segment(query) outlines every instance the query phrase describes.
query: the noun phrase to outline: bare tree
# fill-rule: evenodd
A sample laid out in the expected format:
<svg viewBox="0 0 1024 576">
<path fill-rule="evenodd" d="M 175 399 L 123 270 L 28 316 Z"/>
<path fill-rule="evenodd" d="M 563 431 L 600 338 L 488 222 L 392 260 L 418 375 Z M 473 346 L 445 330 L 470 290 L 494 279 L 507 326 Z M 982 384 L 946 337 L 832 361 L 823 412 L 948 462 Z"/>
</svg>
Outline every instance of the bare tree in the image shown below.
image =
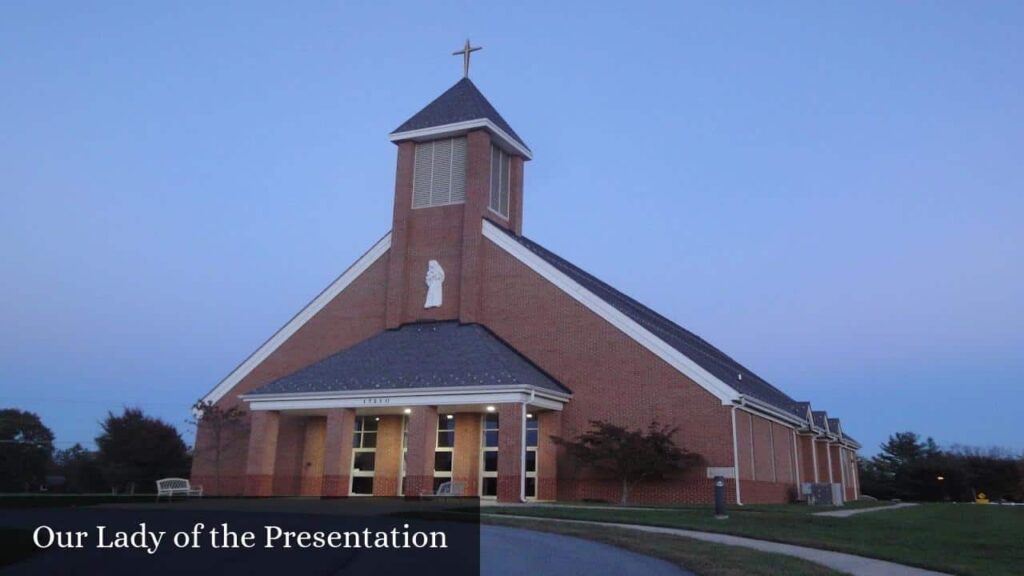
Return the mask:
<svg viewBox="0 0 1024 576">
<path fill-rule="evenodd" d="M 193 406 L 194 419 L 187 421 L 197 428 L 197 449 L 200 423 L 207 434 L 211 442 L 204 444 L 202 452 L 212 460 L 214 468 L 214 481 L 213 494 L 219 494 L 219 485 L 221 474 L 221 466 L 222 456 L 226 449 L 226 439 L 233 438 L 237 435 L 229 434 L 240 422 L 245 415 L 244 411 L 235 406 L 225 409 L 214 403 L 207 401 L 199 400 Z M 197 452 L 193 457 L 200 457 Z"/>
</svg>

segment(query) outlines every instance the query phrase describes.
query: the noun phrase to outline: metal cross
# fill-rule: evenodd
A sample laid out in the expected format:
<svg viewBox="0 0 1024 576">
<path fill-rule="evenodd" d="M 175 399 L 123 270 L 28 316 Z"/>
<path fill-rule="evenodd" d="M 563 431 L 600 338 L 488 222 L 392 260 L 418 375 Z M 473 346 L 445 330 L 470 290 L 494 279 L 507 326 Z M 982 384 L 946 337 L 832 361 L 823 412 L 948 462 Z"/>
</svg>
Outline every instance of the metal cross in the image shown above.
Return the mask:
<svg viewBox="0 0 1024 576">
<path fill-rule="evenodd" d="M 471 47 L 470 40 L 467 38 L 463 49 L 452 53 L 452 55 L 463 55 L 464 73 L 464 78 L 468 78 L 470 62 L 470 54 L 475 51 L 481 50 L 483 47 Z"/>
</svg>

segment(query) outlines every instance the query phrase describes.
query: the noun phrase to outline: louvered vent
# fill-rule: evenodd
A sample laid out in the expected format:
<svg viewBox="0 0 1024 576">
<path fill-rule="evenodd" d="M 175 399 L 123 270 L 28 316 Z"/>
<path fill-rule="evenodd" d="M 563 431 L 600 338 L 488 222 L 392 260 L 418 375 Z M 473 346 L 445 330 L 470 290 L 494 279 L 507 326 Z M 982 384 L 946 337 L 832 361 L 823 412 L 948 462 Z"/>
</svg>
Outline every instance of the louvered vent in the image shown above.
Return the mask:
<svg viewBox="0 0 1024 576">
<path fill-rule="evenodd" d="M 511 157 L 498 147 L 492 145 L 491 154 L 490 177 L 490 189 L 489 208 L 507 219 L 509 215 L 510 178 L 511 164 Z"/>
<path fill-rule="evenodd" d="M 417 144 L 415 151 L 415 169 L 413 187 L 413 208 L 423 208 L 464 202 L 465 194 L 466 138 L 454 138 Z"/>
</svg>

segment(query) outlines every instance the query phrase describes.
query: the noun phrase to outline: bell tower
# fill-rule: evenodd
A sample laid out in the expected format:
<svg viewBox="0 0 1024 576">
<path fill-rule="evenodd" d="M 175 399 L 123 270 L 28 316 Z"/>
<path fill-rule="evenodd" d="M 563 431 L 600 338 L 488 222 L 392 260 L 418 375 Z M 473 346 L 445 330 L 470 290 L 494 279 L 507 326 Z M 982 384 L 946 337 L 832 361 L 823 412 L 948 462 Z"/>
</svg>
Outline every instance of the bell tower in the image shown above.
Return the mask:
<svg viewBox="0 0 1024 576">
<path fill-rule="evenodd" d="M 531 151 L 467 76 L 463 78 L 392 132 L 389 139 L 398 147 L 387 293 L 387 328 L 421 320 L 457 320 L 468 323 L 479 320 L 482 228 L 484 218 L 516 235 L 521 234 L 522 224 L 523 165 L 532 157 Z M 468 74 L 468 58 L 473 49 L 467 41 L 465 50 L 456 53 L 464 56 L 464 73 Z"/>
</svg>

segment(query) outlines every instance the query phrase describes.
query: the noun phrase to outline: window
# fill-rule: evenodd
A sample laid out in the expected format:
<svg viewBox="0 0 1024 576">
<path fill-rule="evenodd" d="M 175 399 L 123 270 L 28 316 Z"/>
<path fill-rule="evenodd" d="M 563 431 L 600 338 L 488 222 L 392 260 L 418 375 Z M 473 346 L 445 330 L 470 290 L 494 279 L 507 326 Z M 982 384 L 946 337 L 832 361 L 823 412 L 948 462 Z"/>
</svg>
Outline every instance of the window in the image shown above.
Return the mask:
<svg viewBox="0 0 1024 576">
<path fill-rule="evenodd" d="M 527 498 L 536 498 L 537 458 L 537 451 L 539 432 L 539 424 L 537 419 L 533 413 L 527 413 L 526 426 L 526 443 L 524 456 L 526 473 L 525 484 L 525 494 Z"/>
<path fill-rule="evenodd" d="M 353 454 L 350 493 L 354 495 L 373 495 L 373 481 L 375 466 L 375 454 L 379 417 L 365 416 L 357 416 L 355 422 L 355 428 L 353 436 Z"/>
<path fill-rule="evenodd" d="M 487 413 L 483 419 L 481 455 L 481 497 L 497 497 L 498 450 L 498 433 L 499 419 L 497 413 Z"/>
<path fill-rule="evenodd" d="M 417 144 L 415 150 L 413 188 L 413 208 L 423 208 L 461 203 L 465 200 L 466 139 L 464 137 L 426 142 Z"/>
<path fill-rule="evenodd" d="M 452 480 L 454 459 L 455 429 L 455 418 L 453 414 L 438 414 L 437 438 L 434 456 L 434 490 L 436 491 L 440 484 Z"/>
<path fill-rule="evenodd" d="M 508 154 L 496 146 L 492 145 L 491 150 L 490 177 L 490 200 L 489 208 L 507 219 L 509 215 L 509 209 L 511 158 Z"/>
</svg>

